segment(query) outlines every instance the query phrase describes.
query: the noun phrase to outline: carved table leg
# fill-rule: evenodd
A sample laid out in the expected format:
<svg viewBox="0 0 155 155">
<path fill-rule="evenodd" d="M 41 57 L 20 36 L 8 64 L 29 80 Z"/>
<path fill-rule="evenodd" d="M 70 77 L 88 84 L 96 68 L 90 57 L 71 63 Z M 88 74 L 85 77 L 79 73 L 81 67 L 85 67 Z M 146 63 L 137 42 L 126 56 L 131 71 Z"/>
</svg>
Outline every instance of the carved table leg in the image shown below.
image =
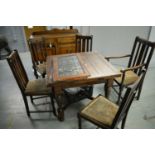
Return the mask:
<svg viewBox="0 0 155 155">
<path fill-rule="evenodd" d="M 57 110 L 58 116 L 58 120 L 60 121 L 64 121 L 64 107 L 63 109 L 64 101 L 64 94 L 61 87 L 57 86 L 56 86 L 52 88 L 53 93 L 54 91 L 54 96 L 56 100 L 58 106 Z"/>
<path fill-rule="evenodd" d="M 61 95 L 59 95 L 55 97 L 58 105 L 57 111 L 58 113 L 58 120 L 60 121 L 64 121 L 64 108 L 63 107 L 64 103 L 63 105 L 64 99 L 63 94 Z"/>
<path fill-rule="evenodd" d="M 111 88 L 113 84 L 113 79 L 108 79 L 105 84 L 105 88 L 104 86 L 105 91 L 105 95 L 108 99 L 109 98 L 111 90 Z"/>
</svg>

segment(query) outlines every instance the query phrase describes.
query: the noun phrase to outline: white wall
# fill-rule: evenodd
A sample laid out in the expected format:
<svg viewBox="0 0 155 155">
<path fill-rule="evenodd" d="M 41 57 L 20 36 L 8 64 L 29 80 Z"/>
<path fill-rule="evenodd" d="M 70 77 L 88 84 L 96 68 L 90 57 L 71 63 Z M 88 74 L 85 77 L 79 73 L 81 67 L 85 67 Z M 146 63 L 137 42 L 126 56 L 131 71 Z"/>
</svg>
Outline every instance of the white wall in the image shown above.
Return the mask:
<svg viewBox="0 0 155 155">
<path fill-rule="evenodd" d="M 151 27 L 147 26 L 89 26 L 91 27 L 85 26 L 83 26 L 79 29 L 81 34 L 92 34 L 93 36 L 93 50 L 96 50 L 103 53 L 106 56 L 119 55 L 130 54 L 136 36 L 138 36 L 147 39 L 149 38 L 150 31 Z M 114 63 L 117 64 L 123 64 L 125 65 L 127 60 L 123 59 L 121 61 L 115 60 Z"/>
<path fill-rule="evenodd" d="M 93 49 L 96 50 L 103 52 L 106 55 L 116 55 L 120 54 L 131 53 L 131 51 L 135 37 L 138 36 L 142 37 L 143 38 L 148 39 L 150 30 L 150 27 L 148 26 L 144 27 L 140 26 L 91 26 L 90 29 L 90 33 L 93 34 Z"/>
<path fill-rule="evenodd" d="M 55 29 L 56 28 L 61 29 L 70 28 L 66 26 L 46 26 L 47 31 L 48 30 Z"/>
<path fill-rule="evenodd" d="M 152 26 L 151 29 L 150 33 L 149 40 L 155 42 L 155 26 Z"/>
<path fill-rule="evenodd" d="M 151 29 L 150 33 L 149 40 L 155 42 L 155 26 L 152 26 Z M 153 56 L 154 57 L 152 57 L 150 65 L 151 66 L 155 67 L 155 50 Z"/>
</svg>

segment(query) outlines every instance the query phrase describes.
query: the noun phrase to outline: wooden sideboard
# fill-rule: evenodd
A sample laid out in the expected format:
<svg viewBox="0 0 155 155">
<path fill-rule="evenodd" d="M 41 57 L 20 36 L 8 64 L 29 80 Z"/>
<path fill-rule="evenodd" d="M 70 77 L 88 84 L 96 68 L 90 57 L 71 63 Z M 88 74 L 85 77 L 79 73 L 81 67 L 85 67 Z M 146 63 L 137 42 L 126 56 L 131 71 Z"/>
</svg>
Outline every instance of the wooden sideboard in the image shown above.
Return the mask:
<svg viewBox="0 0 155 155">
<path fill-rule="evenodd" d="M 32 39 L 43 38 L 45 42 L 46 46 L 46 50 L 48 51 L 48 50 L 50 51 L 52 46 L 55 46 L 56 50 L 54 54 L 55 55 L 60 54 L 73 53 L 77 52 L 75 50 L 75 45 L 76 47 L 75 42 L 76 44 L 75 38 L 76 40 L 76 35 L 78 34 L 78 30 L 76 29 L 55 29 L 51 30 L 41 31 L 33 32 L 31 37 Z"/>
</svg>

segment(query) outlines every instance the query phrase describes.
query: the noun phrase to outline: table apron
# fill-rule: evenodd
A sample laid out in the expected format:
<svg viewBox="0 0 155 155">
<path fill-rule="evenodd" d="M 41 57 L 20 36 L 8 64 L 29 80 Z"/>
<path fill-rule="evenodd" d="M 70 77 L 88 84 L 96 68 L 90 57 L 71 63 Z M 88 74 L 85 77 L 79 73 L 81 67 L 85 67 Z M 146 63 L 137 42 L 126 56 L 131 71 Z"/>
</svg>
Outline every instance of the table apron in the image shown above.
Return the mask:
<svg viewBox="0 0 155 155">
<path fill-rule="evenodd" d="M 68 81 L 59 83 L 52 85 L 53 89 L 54 89 L 55 95 L 61 95 L 63 93 L 63 89 L 68 88 L 79 87 L 86 86 L 90 85 L 103 83 L 107 82 L 108 83 L 108 87 L 112 87 L 111 86 L 113 79 L 114 78 L 109 78 L 107 79 L 94 79 L 90 80 L 86 79 L 88 80 L 76 81 L 71 81 L 73 82 Z"/>
</svg>

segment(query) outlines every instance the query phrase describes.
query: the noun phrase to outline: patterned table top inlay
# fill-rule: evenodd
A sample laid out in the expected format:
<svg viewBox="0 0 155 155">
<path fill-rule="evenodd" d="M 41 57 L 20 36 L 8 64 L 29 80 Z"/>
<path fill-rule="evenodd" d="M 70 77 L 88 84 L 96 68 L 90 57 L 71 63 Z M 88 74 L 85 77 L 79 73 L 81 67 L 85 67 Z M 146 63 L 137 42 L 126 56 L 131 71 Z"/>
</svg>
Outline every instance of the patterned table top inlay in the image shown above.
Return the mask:
<svg viewBox="0 0 155 155">
<path fill-rule="evenodd" d="M 82 73 L 84 73 L 84 71 L 80 64 L 78 58 L 74 55 L 70 55 L 72 56 L 68 56 L 60 57 L 58 59 L 58 73 L 59 77 L 66 76 L 74 76 L 78 75 Z"/>
</svg>

